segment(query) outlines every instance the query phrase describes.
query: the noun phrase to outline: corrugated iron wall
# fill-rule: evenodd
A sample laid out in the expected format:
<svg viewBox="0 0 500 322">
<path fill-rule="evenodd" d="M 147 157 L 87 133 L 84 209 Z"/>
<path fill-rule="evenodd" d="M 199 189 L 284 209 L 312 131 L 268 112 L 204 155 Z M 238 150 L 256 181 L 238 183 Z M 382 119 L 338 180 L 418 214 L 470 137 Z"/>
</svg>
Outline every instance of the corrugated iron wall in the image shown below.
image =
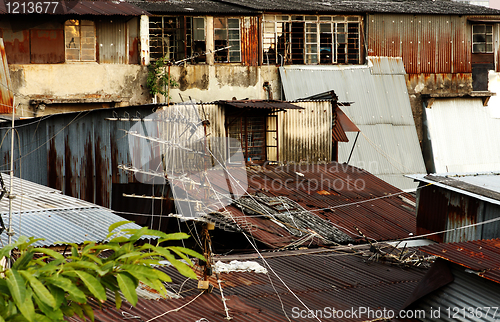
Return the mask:
<svg viewBox="0 0 500 322">
<path fill-rule="evenodd" d="M 478 223 L 495 218 L 500 217 L 500 206 L 483 201 L 469 196 L 431 185 L 419 190 L 417 198 L 417 234 L 424 234 L 447 230 Z M 500 223 L 497 222 L 486 225 L 469 227 L 440 234 L 427 237 L 438 242 L 446 242 L 446 243 L 496 238 L 500 237 Z"/>
<path fill-rule="evenodd" d="M 66 194 L 111 208 L 112 185 L 132 183 L 137 182 L 131 173 L 118 169 L 119 164 L 131 164 L 127 135 L 123 130 L 128 130 L 135 122 L 127 120 L 129 116 L 134 116 L 138 111 L 143 117 L 151 113 L 151 107 L 131 107 L 116 110 L 117 115 L 125 119 L 120 121 L 109 121 L 104 118 L 115 117 L 112 110 L 106 109 L 83 112 L 54 115 L 46 119 L 17 121 L 20 143 L 16 134 L 14 151 L 15 167 L 15 175 L 28 180 L 62 190 Z M 10 145 L 5 144 L 0 147 L 0 155 L 3 162 L 0 166 L 1 170 L 9 169 L 10 151 Z M 10 140 L 9 126 L 0 128 L 0 133 L 6 140 Z"/>
<path fill-rule="evenodd" d="M 112 20 L 100 22 L 97 27 L 97 31 L 99 54 L 99 63 L 114 63 L 123 64 L 127 63 L 128 57 L 128 53 L 126 49 L 127 39 L 127 23 L 122 19 L 116 18 Z"/>
<path fill-rule="evenodd" d="M 259 17 L 242 17 L 241 30 L 241 41 L 242 61 L 244 65 L 249 66 L 257 66 L 259 61 L 259 42 Z"/>
<path fill-rule="evenodd" d="M 278 112 L 279 140 L 279 161 L 293 161 L 298 162 L 302 160 L 311 162 L 326 161 L 331 161 L 332 145 L 332 114 L 331 103 L 328 101 L 313 101 L 309 102 L 298 102 L 293 104 L 304 108 L 304 110 L 288 110 L 285 112 Z"/>
<path fill-rule="evenodd" d="M 0 69 L 0 114 L 11 113 L 13 106 L 13 93 L 11 89 L 12 87 L 8 65 L 4 44 L 2 39 L 0 37 L 0 56 L 1 60 Z"/>
<path fill-rule="evenodd" d="M 407 74 L 428 73 L 471 73 L 471 28 L 467 21 L 467 16 L 429 15 L 410 15 L 377 14 L 368 16 L 367 27 L 367 33 L 366 42 L 369 56 L 381 56 L 402 57 Z"/>
</svg>

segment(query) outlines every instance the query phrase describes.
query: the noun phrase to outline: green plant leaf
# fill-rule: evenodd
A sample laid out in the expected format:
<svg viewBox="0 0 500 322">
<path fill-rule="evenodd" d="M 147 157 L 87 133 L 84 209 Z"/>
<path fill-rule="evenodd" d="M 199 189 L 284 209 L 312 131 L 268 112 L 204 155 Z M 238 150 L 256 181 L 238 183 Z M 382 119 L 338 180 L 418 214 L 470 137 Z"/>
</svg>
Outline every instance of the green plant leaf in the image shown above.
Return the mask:
<svg viewBox="0 0 500 322">
<path fill-rule="evenodd" d="M 91 306 L 87 304 L 82 304 L 81 307 L 82 308 L 85 315 L 90 318 L 91 321 L 94 322 L 94 314 L 93 310 Z"/>
<path fill-rule="evenodd" d="M 194 279 L 198 278 L 197 277 L 195 273 L 189 266 L 182 262 L 176 259 L 175 258 L 167 249 L 158 246 L 157 251 L 163 256 L 183 275 L 190 278 Z"/>
<path fill-rule="evenodd" d="M 116 290 L 115 293 L 115 300 L 116 308 L 118 311 L 121 307 L 122 301 L 121 296 L 118 290 Z"/>
<path fill-rule="evenodd" d="M 34 248 L 33 251 L 37 253 L 42 253 L 50 256 L 56 259 L 59 259 L 64 260 L 64 256 L 57 252 L 47 248 Z"/>
<path fill-rule="evenodd" d="M 131 275 L 125 272 L 121 272 L 116 275 L 116 276 L 120 289 L 127 300 L 134 306 L 136 305 L 138 300 L 136 290 L 137 285 Z"/>
<path fill-rule="evenodd" d="M 201 254 L 195 251 L 184 247 L 174 246 L 169 246 L 171 247 L 167 247 L 167 249 L 177 250 L 183 253 L 193 257 L 197 258 L 201 260 L 206 261 L 206 258 Z"/>
<path fill-rule="evenodd" d="M 65 291 L 72 296 L 79 303 L 86 303 L 86 298 L 85 293 L 81 290 L 69 279 L 61 276 L 56 276 L 58 277 L 53 277 L 45 278 L 46 281 L 51 284 L 60 288 Z"/>
<path fill-rule="evenodd" d="M 32 259 L 34 255 L 35 254 L 31 251 L 26 251 L 16 260 L 12 266 L 12 268 L 17 269 L 15 270 L 25 269 Z"/>
<path fill-rule="evenodd" d="M 51 319 L 48 317 L 44 315 L 40 314 L 36 314 L 35 316 L 36 320 L 36 322 L 52 322 L 56 320 Z"/>
<path fill-rule="evenodd" d="M 13 269 L 6 270 L 6 278 L 7 286 L 14 301 L 18 308 L 22 307 L 26 297 L 26 292 L 25 282 L 21 275 L 19 274 L 17 270 Z"/>
<path fill-rule="evenodd" d="M 101 259 L 98 257 L 92 254 L 84 254 L 84 256 L 91 260 L 100 265 L 103 265 L 102 259 Z"/>
<path fill-rule="evenodd" d="M 30 287 L 26 287 L 26 296 L 24 301 L 21 306 L 18 306 L 19 309 L 23 316 L 30 322 L 34 321 L 35 319 L 35 310 L 33 301 L 32 296 L 33 296 L 33 292 Z"/>
<path fill-rule="evenodd" d="M 88 289 L 96 298 L 102 302 L 106 301 L 106 295 L 105 290 L 99 280 L 90 274 L 82 271 L 75 271 L 75 272 L 80 278 Z"/>
<path fill-rule="evenodd" d="M 132 221 L 120 221 L 115 223 L 114 223 L 109 226 L 108 231 L 110 234 L 114 229 L 126 224 L 131 223 L 135 223 Z M 109 236 L 108 237 L 109 239 Z"/>
<path fill-rule="evenodd" d="M 46 287 L 41 283 L 39 279 L 35 278 L 32 274 L 26 271 L 20 271 L 19 273 L 30 283 L 31 287 L 40 300 L 52 307 L 55 307 L 56 303 L 56 300 Z"/>
<path fill-rule="evenodd" d="M 39 309 L 48 317 L 53 321 L 59 321 L 64 319 L 63 314 L 63 312 L 59 309 L 59 305 L 50 306 L 45 303 L 39 299 L 39 298 L 36 294 L 36 293 L 32 296 Z"/>
<path fill-rule="evenodd" d="M 80 304 L 73 302 L 70 305 L 70 306 L 73 310 L 81 319 L 85 321 L 85 316 L 84 318 L 83 310 Z"/>
<path fill-rule="evenodd" d="M 160 239 L 160 242 L 162 242 L 170 240 L 179 240 L 186 239 L 190 237 L 188 234 L 180 232 L 176 233 L 168 234 L 167 237 Z"/>
</svg>

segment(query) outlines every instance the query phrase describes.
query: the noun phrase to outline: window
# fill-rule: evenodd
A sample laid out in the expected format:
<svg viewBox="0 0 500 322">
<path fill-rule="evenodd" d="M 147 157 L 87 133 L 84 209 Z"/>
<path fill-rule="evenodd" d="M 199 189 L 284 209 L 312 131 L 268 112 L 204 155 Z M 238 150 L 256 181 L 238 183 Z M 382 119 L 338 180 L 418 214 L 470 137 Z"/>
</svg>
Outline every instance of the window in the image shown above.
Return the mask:
<svg viewBox="0 0 500 322">
<path fill-rule="evenodd" d="M 65 22 L 65 51 L 66 61 L 96 61 L 96 34 L 94 22 L 86 20 L 69 20 Z"/>
<path fill-rule="evenodd" d="M 155 17 L 150 17 L 150 23 L 149 27 L 150 35 L 150 56 L 152 61 L 165 57 L 167 60 L 174 61 L 191 58 L 190 63 L 206 62 L 205 54 L 206 50 L 205 35 L 205 20 L 201 17 L 179 17 L 157 16 Z"/>
<path fill-rule="evenodd" d="M 227 129 L 228 137 L 236 139 L 240 141 L 242 150 L 246 160 L 259 161 L 266 161 L 266 116 L 240 116 L 238 117 L 227 117 Z M 239 146 L 233 146 L 230 144 L 228 148 L 231 156 L 239 149 Z M 230 142 L 234 142 L 231 139 Z"/>
<path fill-rule="evenodd" d="M 282 63 L 287 64 L 360 64 L 360 17 L 354 16 L 309 16 L 265 15 L 263 21 L 263 64 L 270 64 Z"/>
<path fill-rule="evenodd" d="M 480 24 L 472 25 L 472 36 L 473 41 L 472 46 L 472 53 L 493 53 L 493 29 L 492 25 Z"/>
<path fill-rule="evenodd" d="M 214 33 L 215 51 L 215 62 L 241 62 L 240 37 L 240 20 L 236 18 L 215 17 L 214 20 Z M 227 49 L 221 50 L 226 47 L 230 47 Z"/>
</svg>

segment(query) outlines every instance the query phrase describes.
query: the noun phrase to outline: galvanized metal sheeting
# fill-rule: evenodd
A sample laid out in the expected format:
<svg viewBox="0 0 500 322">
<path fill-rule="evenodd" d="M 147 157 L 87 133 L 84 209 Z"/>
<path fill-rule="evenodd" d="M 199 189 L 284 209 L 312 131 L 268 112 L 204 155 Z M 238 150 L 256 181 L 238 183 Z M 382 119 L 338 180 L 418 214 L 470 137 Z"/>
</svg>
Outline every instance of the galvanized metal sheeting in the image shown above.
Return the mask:
<svg viewBox="0 0 500 322">
<path fill-rule="evenodd" d="M 484 107 L 481 98 L 460 98 L 456 99 L 436 99 L 432 105 L 424 110 L 427 121 L 427 127 L 430 138 L 436 173 L 456 172 L 460 173 L 492 171 L 500 169 L 500 155 L 497 150 L 500 145 L 500 119 L 493 118 L 488 107 Z"/>
<path fill-rule="evenodd" d="M 62 242 L 81 243 L 88 240 L 98 242 L 105 240 L 108 233 L 108 228 L 111 224 L 124 220 L 108 209 L 99 207 L 94 204 L 62 194 L 61 191 L 50 188 L 25 180 L 14 177 L 12 194 L 14 197 L 12 207 L 12 221 L 14 233 L 12 240 L 17 240 L 21 235 L 31 237 L 42 238 L 46 240 L 37 241 L 34 246 L 49 246 L 58 245 Z M 0 213 L 5 224 L 8 225 L 9 219 L 9 199 L 4 196 L 0 202 Z M 130 222 L 121 228 L 137 229 L 141 227 Z M 2 233 L 0 238 L 4 245 L 8 243 L 8 234 Z M 8 188 L 10 180 L 10 175 L 1 174 L 4 181 Z"/>
<path fill-rule="evenodd" d="M 365 66 L 292 66 L 280 67 L 280 72 L 286 99 L 293 100 L 332 90 L 338 95 L 340 101 L 354 102 L 341 110 L 362 130 L 349 163 L 364 169 L 376 175 L 401 189 L 413 189 L 417 186 L 403 174 L 426 173 L 414 123 L 404 76 L 398 71 L 401 67 L 401 61 L 380 57 L 372 60 L 372 68 Z M 357 133 L 347 133 L 350 142 L 339 144 L 339 162 L 346 162 L 351 152 Z M 395 70 L 397 74 L 386 74 Z"/>
<path fill-rule="evenodd" d="M 493 321 L 497 320 L 498 316 L 497 308 L 500 301 L 500 285 L 496 283 L 489 281 L 470 273 L 466 272 L 464 268 L 456 265 L 452 265 L 451 272 L 454 277 L 454 281 L 425 296 L 420 300 L 416 302 L 412 309 L 425 310 L 426 314 L 426 318 L 418 319 L 421 321 L 445 321 L 449 322 L 462 321 Z M 431 311 L 435 312 L 439 310 L 439 318 L 429 316 Z"/>
</svg>

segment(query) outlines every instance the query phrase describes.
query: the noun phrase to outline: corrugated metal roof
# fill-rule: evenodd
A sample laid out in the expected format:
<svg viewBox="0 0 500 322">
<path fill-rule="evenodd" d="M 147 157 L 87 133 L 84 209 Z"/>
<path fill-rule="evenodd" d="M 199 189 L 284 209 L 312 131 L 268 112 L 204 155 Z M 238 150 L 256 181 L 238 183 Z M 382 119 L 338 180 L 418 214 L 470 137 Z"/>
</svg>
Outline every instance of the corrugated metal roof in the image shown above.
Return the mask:
<svg viewBox="0 0 500 322">
<path fill-rule="evenodd" d="M 221 0 L 221 2 L 235 4 L 259 10 L 272 11 L 295 12 L 299 11 L 306 12 L 316 11 L 325 12 L 360 13 L 364 13 L 368 12 L 375 13 L 396 13 L 419 14 L 443 14 L 447 15 L 454 14 L 500 14 L 500 10 L 479 6 L 466 4 L 462 2 L 425 0 L 380 0 L 376 1 L 360 0 L 320 0 L 312 1 L 290 0 L 275 0 L 271 1 L 265 0 Z"/>
<path fill-rule="evenodd" d="M 221 104 L 239 108 L 249 108 L 270 109 L 303 109 L 305 108 L 284 101 L 270 100 L 230 100 L 226 101 L 219 101 Z"/>
<path fill-rule="evenodd" d="M 131 16 L 150 15 L 147 11 L 141 9 L 130 3 L 123 1 L 103 1 L 99 0 L 95 1 L 85 0 L 83 1 L 65 1 L 51 2 L 50 6 L 44 5 L 42 10 L 46 10 L 48 14 L 61 15 L 73 14 L 78 15 L 118 15 Z M 0 14 L 11 14 L 8 9 L 5 2 L 0 2 Z M 28 9 L 24 12 L 20 10 L 21 14 L 28 14 Z M 21 0 L 20 3 L 24 3 L 29 1 Z M 33 15 L 38 15 L 41 13 L 34 12 Z"/>
<path fill-rule="evenodd" d="M 320 245 L 346 241 L 329 238 L 329 233 L 320 225 L 308 219 L 308 225 L 298 227 L 292 217 L 301 215 L 288 212 L 282 202 L 283 198 L 296 202 L 317 220 L 337 228 L 350 237 L 358 241 L 362 240 L 358 234 L 357 228 L 368 237 L 379 241 L 403 238 L 416 233 L 415 199 L 412 195 L 407 194 L 363 170 L 339 163 L 330 163 L 325 165 L 311 164 L 302 164 L 254 166 L 247 167 L 248 185 L 248 192 L 256 200 L 262 203 L 265 207 L 227 206 L 229 213 L 222 213 L 218 216 L 208 216 L 218 228 L 236 232 L 234 222 L 236 221 L 241 229 L 271 248 L 279 248 L 289 246 L 299 246 L 303 244 Z M 271 212 L 267 211 L 267 205 L 274 205 L 276 211 Z M 290 218 L 280 218 L 286 215 Z M 406 202 L 403 197 L 411 202 Z"/>
<path fill-rule="evenodd" d="M 174 13 L 197 14 L 208 14 L 212 13 L 229 14 L 255 14 L 257 11 L 249 7 L 216 1 L 208 0 L 170 0 L 168 1 L 128 1 L 131 3 L 149 12 L 157 14 L 170 14 Z"/>
<path fill-rule="evenodd" d="M 358 252 L 353 253 L 331 250 L 300 251 L 268 253 L 263 254 L 268 264 L 296 295 L 312 310 L 322 310 L 326 307 L 338 310 L 349 310 L 360 307 L 375 309 L 398 310 L 424 275 L 425 270 L 414 268 L 402 268 L 368 260 Z M 242 272 L 222 273 L 218 274 L 229 311 L 228 314 L 236 321 L 289 321 L 289 317 L 295 319 L 293 307 L 304 310 L 303 306 L 268 268 L 268 273 Z M 169 290 L 177 292 L 182 291 L 183 299 L 173 299 L 154 301 L 140 298 L 136 308 L 124 303 L 120 311 L 115 310 L 113 301 L 104 302 L 102 310 L 95 309 L 96 321 L 113 321 L 122 320 L 124 316 L 133 316 L 145 321 L 182 306 L 199 294 L 196 280 L 187 280 L 170 266 L 159 268 L 173 278 Z M 222 299 L 215 274 L 209 280 L 214 287 L 212 293 L 204 294 L 182 309 L 162 316 L 162 320 L 175 321 L 227 321 Z M 248 255 L 215 257 L 214 261 L 228 262 L 233 260 L 244 261 L 255 261 L 261 265 L 266 266 L 255 254 Z M 365 321 L 367 316 L 356 317 L 340 319 L 344 321 Z M 323 315 L 322 321 L 330 320 Z M 199 267 L 197 273 L 201 274 Z"/>
<path fill-rule="evenodd" d="M 454 98 L 450 99 L 436 99 L 429 108 L 423 109 L 427 120 L 427 129 L 429 134 L 435 168 L 436 173 L 460 173 L 494 171 L 500 169 L 500 155 L 496 147 L 500 147 L 500 119 L 493 117 L 489 107 L 485 107 L 481 98 Z"/>
<path fill-rule="evenodd" d="M 443 188 L 449 190 L 473 197 L 477 199 L 500 205 L 500 173 L 489 172 L 485 173 L 453 174 L 411 175 L 407 177 L 423 182 L 432 184 Z"/>
<path fill-rule="evenodd" d="M 463 268 L 453 264 L 450 270 L 454 277 L 454 281 L 425 296 L 412 305 L 410 309 L 417 310 L 423 310 L 427 313 L 426 318 L 418 319 L 421 321 L 444 321 L 449 322 L 464 321 L 497 321 L 499 316 L 497 307 L 500 300 L 500 285 L 491 282 L 469 273 Z M 438 309 L 440 313 L 438 316 L 429 317 L 431 310 L 437 315 Z M 469 315 L 470 311 L 474 313 Z"/>
<path fill-rule="evenodd" d="M 48 246 L 57 245 L 61 242 L 70 242 L 79 244 L 89 240 L 99 242 L 105 240 L 108 233 L 108 227 L 113 223 L 124 220 L 110 210 L 82 200 L 64 195 L 61 191 L 50 188 L 25 180 L 13 177 L 13 206 L 12 222 L 14 233 L 13 240 L 17 240 L 22 235 L 30 237 L 45 238 L 45 240 L 36 242 L 35 246 Z M 9 219 L 9 199 L 4 196 L 0 201 L 0 213 L 5 224 L 8 225 Z M 1 174 L 7 189 L 10 183 L 10 175 Z M 0 237 L 4 245 L 8 243 L 8 235 L 4 232 Z M 131 223 L 121 227 L 137 229 L 141 226 Z"/>
<path fill-rule="evenodd" d="M 7 61 L 3 38 L 0 38 L 0 60 L 1 58 L 0 65 L 0 114 L 7 113 L 12 113 L 13 103 L 14 105 L 13 97 L 13 93 L 11 89 L 11 81 L 10 74 Z"/>
<path fill-rule="evenodd" d="M 368 66 L 370 66 L 373 75 L 404 75 L 406 74 L 404 65 L 402 57 L 382 57 L 368 56 L 367 58 L 368 62 Z"/>
<path fill-rule="evenodd" d="M 426 172 L 425 167 L 415 127 L 404 76 L 400 74 L 392 75 L 375 75 L 371 67 L 364 66 L 292 66 L 280 67 L 280 74 L 286 99 L 293 100 L 329 91 L 333 89 L 341 101 L 354 102 L 349 106 L 343 108 L 344 113 L 362 130 L 351 158 L 350 164 L 364 169 L 376 175 L 401 189 L 414 189 L 417 185 L 403 175 Z M 339 144 L 339 161 L 347 162 L 355 140 L 356 133 L 347 133 L 350 142 L 346 144 Z M 390 72 L 387 68 L 379 68 L 378 72 Z M 387 58 L 379 57 L 380 62 Z M 384 62 L 376 65 L 382 67 Z"/>
<path fill-rule="evenodd" d="M 429 254 L 434 255 L 454 263 L 465 267 L 473 271 L 477 275 L 500 284 L 500 239 L 491 239 L 489 240 L 481 240 L 443 244 L 436 244 L 419 248 L 420 250 Z"/>
</svg>

